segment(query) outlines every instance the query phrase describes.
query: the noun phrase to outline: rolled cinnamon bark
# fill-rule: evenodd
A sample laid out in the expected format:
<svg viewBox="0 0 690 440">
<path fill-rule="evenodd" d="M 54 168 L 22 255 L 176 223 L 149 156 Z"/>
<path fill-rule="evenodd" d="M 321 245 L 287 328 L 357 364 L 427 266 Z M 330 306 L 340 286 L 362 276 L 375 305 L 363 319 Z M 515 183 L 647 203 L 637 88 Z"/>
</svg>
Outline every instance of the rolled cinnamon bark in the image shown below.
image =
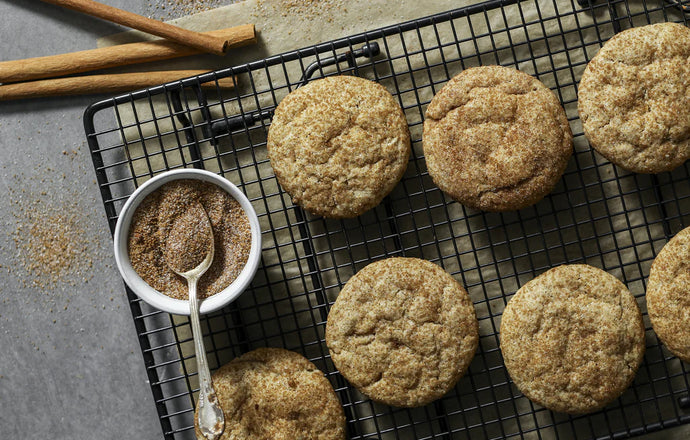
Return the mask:
<svg viewBox="0 0 690 440">
<path fill-rule="evenodd" d="M 81 76 L 34 81 L 4 85 L 0 86 L 0 101 L 42 97 L 87 94 L 128 92 L 202 74 L 208 72 L 197 70 L 179 70 L 177 71 L 163 71 Z M 206 87 L 233 88 L 235 84 L 235 78 L 229 77 L 201 84 Z"/>
<path fill-rule="evenodd" d="M 174 58 L 198 54 L 199 50 L 165 40 L 125 44 L 65 54 L 0 62 L 0 82 L 4 83 L 24 81 L 62 76 L 94 70 Z M 257 39 L 254 24 L 249 24 L 204 33 L 224 39 L 229 42 L 229 47 L 237 47 L 256 43 Z"/>
<path fill-rule="evenodd" d="M 60 6 L 90 15 L 135 29 L 192 47 L 204 52 L 222 55 L 227 51 L 227 42 L 221 38 L 191 31 L 169 24 L 91 0 L 42 0 L 42 1 Z"/>
</svg>

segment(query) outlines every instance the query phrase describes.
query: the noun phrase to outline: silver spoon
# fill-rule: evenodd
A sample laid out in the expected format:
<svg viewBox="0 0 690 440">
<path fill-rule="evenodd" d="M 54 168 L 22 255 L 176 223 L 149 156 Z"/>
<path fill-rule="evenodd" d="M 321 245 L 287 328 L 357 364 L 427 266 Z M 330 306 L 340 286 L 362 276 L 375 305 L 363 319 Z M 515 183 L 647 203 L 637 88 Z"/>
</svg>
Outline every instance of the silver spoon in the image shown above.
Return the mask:
<svg viewBox="0 0 690 440">
<path fill-rule="evenodd" d="M 212 227 L 206 211 L 200 203 L 195 203 L 174 221 L 167 238 L 164 257 L 170 269 L 187 280 L 189 291 L 190 317 L 196 356 L 200 387 L 198 403 L 198 425 L 203 436 L 209 440 L 217 440 L 224 430 L 224 416 L 213 387 L 205 351 L 199 317 L 199 308 L 197 296 L 197 283 L 199 279 L 210 267 L 214 257 L 214 241 Z"/>
</svg>

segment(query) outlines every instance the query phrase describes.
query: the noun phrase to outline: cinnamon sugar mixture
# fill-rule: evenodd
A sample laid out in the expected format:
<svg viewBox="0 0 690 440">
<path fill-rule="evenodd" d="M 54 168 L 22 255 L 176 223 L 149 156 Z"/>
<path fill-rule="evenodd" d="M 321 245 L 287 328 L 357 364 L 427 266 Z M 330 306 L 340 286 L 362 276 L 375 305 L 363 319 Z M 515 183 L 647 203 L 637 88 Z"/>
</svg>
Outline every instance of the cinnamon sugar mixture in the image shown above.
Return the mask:
<svg viewBox="0 0 690 440">
<path fill-rule="evenodd" d="M 251 246 L 251 232 L 248 218 L 238 202 L 221 188 L 213 184 L 197 180 L 185 179 L 167 183 L 146 197 L 134 213 L 128 239 L 128 251 L 133 268 L 151 287 L 171 297 L 184 300 L 188 299 L 188 293 L 186 280 L 172 271 L 166 263 L 165 253 L 168 237 L 175 221 L 186 213 L 193 205 L 200 203 L 206 211 L 213 230 L 214 246 L 214 257 L 212 265 L 198 281 L 198 298 L 206 298 L 221 291 L 235 280 L 247 262 Z"/>
<path fill-rule="evenodd" d="M 213 247 L 213 233 L 211 225 L 205 210 L 200 203 L 192 203 L 187 211 L 177 218 L 173 224 L 166 240 L 165 258 L 168 266 L 176 272 L 184 274 L 199 267 L 204 262 L 211 252 Z"/>
</svg>

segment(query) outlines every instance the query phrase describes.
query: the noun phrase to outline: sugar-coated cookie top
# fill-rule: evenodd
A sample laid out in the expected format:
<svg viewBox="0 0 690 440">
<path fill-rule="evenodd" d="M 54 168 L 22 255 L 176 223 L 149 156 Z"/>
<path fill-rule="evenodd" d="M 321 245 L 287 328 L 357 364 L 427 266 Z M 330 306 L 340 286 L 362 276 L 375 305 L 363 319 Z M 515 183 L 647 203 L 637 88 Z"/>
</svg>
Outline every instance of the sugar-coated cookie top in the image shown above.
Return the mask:
<svg viewBox="0 0 690 440">
<path fill-rule="evenodd" d="M 302 439 L 325 440 L 346 440 L 345 419 L 342 407 L 329 382 L 315 365 L 298 353 L 278 348 L 259 348 L 236 358 L 213 373 L 212 378 L 215 390 L 225 417 L 225 428 L 220 440 L 289 440 Z M 196 434 L 199 439 L 204 438 L 196 425 Z"/>
<path fill-rule="evenodd" d="M 467 69 L 450 80 L 433 98 L 426 111 L 423 138 L 423 147 L 427 166 L 434 183 L 447 194 L 464 205 L 477 209 L 489 211 L 517 210 L 536 203 L 551 191 L 562 175 L 572 152 L 572 135 L 565 113 L 556 96 L 539 80 L 516 69 L 498 66 L 484 66 Z"/>
<path fill-rule="evenodd" d="M 313 81 L 287 95 L 278 105 L 269 130 L 267 145 L 270 161 L 280 185 L 291 196 L 294 203 L 315 214 L 333 218 L 346 218 L 355 217 L 379 204 L 401 179 L 410 156 L 410 140 L 407 122 L 400 106 L 384 87 L 372 81 L 353 76 L 334 76 Z"/>
<path fill-rule="evenodd" d="M 500 336 L 501 348 L 506 367 L 514 383 L 529 399 L 554 411 L 577 414 L 591 412 L 604 406 L 619 396 L 630 385 L 642 360 L 645 348 L 644 328 L 641 314 L 634 297 L 618 279 L 600 269 L 584 264 L 558 266 L 533 279 L 520 288 L 509 301 L 502 316 Z"/>
<path fill-rule="evenodd" d="M 400 407 L 421 406 L 441 397 L 451 389 L 468 368 L 478 346 L 478 326 L 472 302 L 463 287 L 449 274 L 433 263 L 415 258 L 388 258 L 367 265 L 347 282 L 329 313 L 326 331 L 326 340 L 334 364 L 348 381 L 373 400 Z"/>
<path fill-rule="evenodd" d="M 646 299 L 649 316 L 655 332 L 673 354 L 686 362 L 690 362 L 690 228 L 685 228 L 677 234 L 664 246 L 655 259 L 651 269 L 647 286 Z"/>
<path fill-rule="evenodd" d="M 641 173 L 657 173 L 674 169 L 690 158 L 690 29 L 683 25 L 674 23 L 660 23 L 626 30 L 612 37 L 589 63 L 583 74 L 578 91 L 578 107 L 585 134 L 593 148 L 616 165 L 631 171 Z"/>
</svg>

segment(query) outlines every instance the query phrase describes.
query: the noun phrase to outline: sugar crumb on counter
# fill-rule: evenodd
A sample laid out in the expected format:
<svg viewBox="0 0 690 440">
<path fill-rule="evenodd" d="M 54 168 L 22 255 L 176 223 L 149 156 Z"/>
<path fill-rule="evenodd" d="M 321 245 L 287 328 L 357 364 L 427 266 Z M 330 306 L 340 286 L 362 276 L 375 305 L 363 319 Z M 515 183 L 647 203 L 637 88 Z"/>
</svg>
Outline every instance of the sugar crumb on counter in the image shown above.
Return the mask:
<svg viewBox="0 0 690 440">
<path fill-rule="evenodd" d="M 233 3 L 237 3 L 239 0 L 149 0 L 147 8 L 149 18 L 160 20 L 168 20 L 202 12 Z"/>
<path fill-rule="evenodd" d="M 257 0 L 254 17 L 279 17 L 283 18 L 299 16 L 301 20 L 311 22 L 321 21 L 329 23 L 332 23 L 348 11 L 346 7 L 347 2 L 343 0 Z"/>
</svg>

